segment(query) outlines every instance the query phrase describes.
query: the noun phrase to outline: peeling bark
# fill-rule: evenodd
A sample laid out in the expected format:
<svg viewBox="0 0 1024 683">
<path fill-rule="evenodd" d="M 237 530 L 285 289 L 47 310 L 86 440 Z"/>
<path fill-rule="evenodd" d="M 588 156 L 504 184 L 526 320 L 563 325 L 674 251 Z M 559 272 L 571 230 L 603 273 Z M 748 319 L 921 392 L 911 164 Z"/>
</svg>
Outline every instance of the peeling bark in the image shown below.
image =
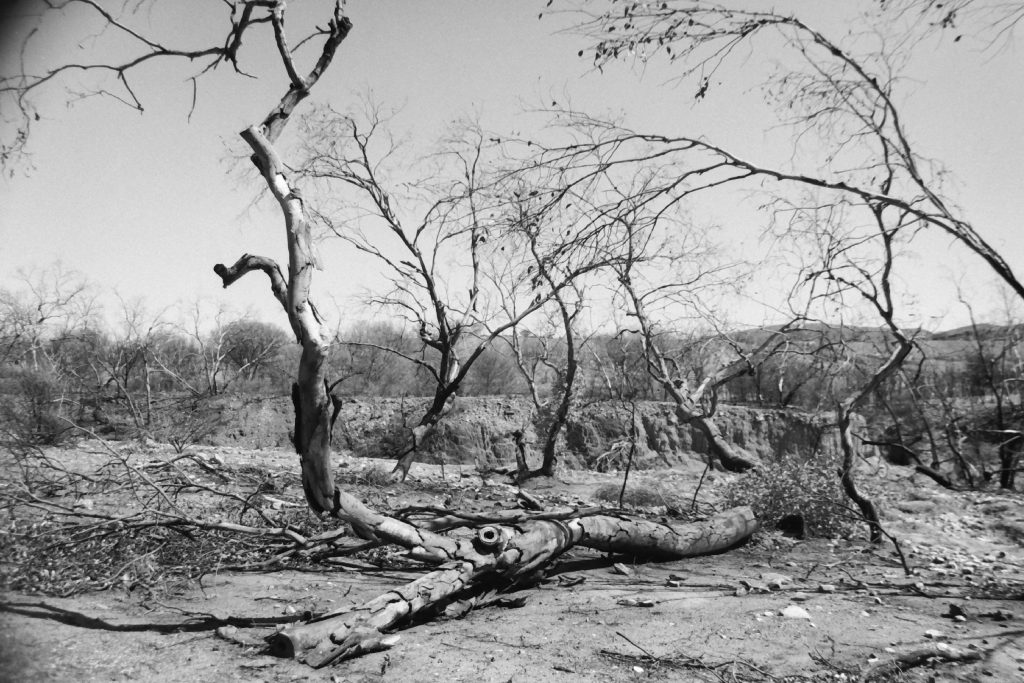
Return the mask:
<svg viewBox="0 0 1024 683">
<path fill-rule="evenodd" d="M 252 160 L 263 176 L 271 193 L 280 206 L 285 222 L 288 251 L 287 279 L 277 263 L 267 258 L 245 254 L 230 268 L 218 263 L 214 268 L 225 288 L 252 270 L 261 270 L 269 277 L 273 294 L 286 312 L 293 332 L 302 349 L 293 397 L 296 414 L 293 442 L 301 460 L 303 488 L 309 505 L 315 512 L 337 512 L 340 504 L 331 473 L 331 418 L 333 405 L 327 390 L 326 375 L 328 345 L 321 332 L 321 322 L 309 297 L 313 270 L 319 266 L 301 192 L 291 185 L 286 167 L 273 146 L 297 105 L 305 98 L 331 62 L 338 47 L 351 30 L 351 22 L 343 15 L 340 1 L 336 3 L 328 26 L 321 55 L 306 77 L 298 76 L 284 32 L 285 2 L 273 4 L 271 17 L 278 49 L 289 76 L 290 88 L 259 126 L 253 125 L 239 133 L 253 151 Z"/>
<path fill-rule="evenodd" d="M 284 216 L 288 249 L 287 276 L 272 259 L 245 254 L 230 268 L 218 263 L 214 268 L 225 288 L 253 270 L 267 274 L 273 294 L 284 309 L 302 351 L 292 397 L 295 413 L 293 441 L 301 460 L 303 488 L 309 505 L 315 512 L 326 512 L 345 522 L 363 539 L 402 546 L 410 559 L 437 566 L 436 570 L 405 586 L 392 590 L 361 606 L 342 610 L 274 635 L 271 647 L 280 654 L 299 655 L 312 666 L 394 646 L 398 637 L 386 633 L 418 613 L 438 609 L 455 600 L 520 586 L 536 580 L 555 558 L 576 544 L 610 552 L 677 558 L 723 550 L 747 538 L 759 526 L 750 508 L 738 508 L 706 521 L 677 528 L 646 521 L 579 511 L 555 513 L 504 513 L 497 522 L 479 522 L 475 537 L 451 538 L 422 527 L 375 512 L 348 493 L 335 488 L 331 472 L 331 429 L 338 407 L 325 376 L 328 348 L 317 312 L 309 298 L 313 270 L 319 268 L 303 199 L 273 145 L 294 109 L 321 75 L 351 26 L 337 1 L 320 60 L 307 77 L 298 76 L 283 29 L 284 1 L 273 4 L 272 21 L 279 50 L 290 80 L 289 90 L 260 126 L 249 126 L 241 135 L 253 151 L 253 159 Z M 404 478 L 420 444 L 454 406 L 458 387 L 472 361 L 482 353 L 488 342 L 479 345 L 462 369 L 454 352 L 456 338 L 434 341 L 445 356 L 439 376 L 445 380 L 428 412 L 413 431 L 413 447 L 399 460 L 396 470 Z M 437 528 L 466 526 L 466 519 L 460 516 Z M 441 309 L 437 318 L 447 336 L 446 320 Z M 544 303 L 542 298 L 522 315 L 528 314 Z M 492 333 L 493 338 L 514 322 Z"/>
<path fill-rule="evenodd" d="M 535 580 L 551 561 L 575 545 L 611 552 L 676 559 L 724 551 L 749 537 L 759 526 L 750 508 L 740 506 L 704 521 L 675 527 L 664 524 L 609 515 L 596 515 L 560 520 L 536 520 L 514 525 L 493 525 L 481 527 L 473 540 L 456 541 L 417 530 L 425 544 L 412 547 L 409 552 L 449 558 L 440 568 L 400 588 L 393 589 L 364 604 L 322 616 L 315 621 L 285 629 L 271 638 L 271 648 L 277 655 L 299 657 L 313 667 L 392 646 L 398 639 L 383 635 L 423 611 L 441 608 L 452 601 L 496 589 L 507 590 Z M 435 538 L 444 539 L 445 548 L 429 548 Z"/>
</svg>

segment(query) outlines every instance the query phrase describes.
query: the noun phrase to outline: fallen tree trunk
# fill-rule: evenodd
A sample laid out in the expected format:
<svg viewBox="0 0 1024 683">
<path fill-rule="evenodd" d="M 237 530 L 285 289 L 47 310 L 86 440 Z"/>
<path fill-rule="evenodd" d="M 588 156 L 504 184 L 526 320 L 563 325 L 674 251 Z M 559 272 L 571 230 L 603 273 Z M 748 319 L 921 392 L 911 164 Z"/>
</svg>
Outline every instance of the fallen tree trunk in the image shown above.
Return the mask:
<svg viewBox="0 0 1024 683">
<path fill-rule="evenodd" d="M 607 514 L 583 516 L 564 520 L 533 520 L 518 524 L 482 526 L 472 540 L 457 541 L 425 531 L 410 531 L 416 527 L 381 516 L 387 527 L 380 530 L 386 535 L 403 536 L 412 556 L 429 561 L 449 557 L 438 569 L 406 585 L 386 592 L 363 605 L 328 614 L 310 622 L 283 630 L 271 637 L 271 650 L 280 656 L 298 657 L 313 667 L 393 646 L 399 638 L 386 633 L 423 611 L 437 611 L 456 600 L 475 599 L 488 592 L 511 590 L 535 582 L 554 559 L 573 546 L 666 559 L 677 559 L 723 551 L 747 539 L 759 526 L 751 508 L 739 506 L 707 520 L 674 527 L 664 524 Z M 435 539 L 444 547 L 430 548 Z"/>
<path fill-rule="evenodd" d="M 934 643 L 917 646 L 897 652 L 865 668 L 862 673 L 865 682 L 890 680 L 894 677 L 904 673 L 913 668 L 937 662 L 967 662 L 981 660 L 984 656 L 984 652 L 980 650 L 973 650 L 944 643 Z"/>
<path fill-rule="evenodd" d="M 410 559 L 437 566 L 437 570 L 362 605 L 326 615 L 314 621 L 276 634 L 270 643 L 277 654 L 300 656 L 313 667 L 393 646 L 398 638 L 388 632 L 417 614 L 444 607 L 456 600 L 479 600 L 483 595 L 535 583 L 554 559 L 575 545 L 647 557 L 678 558 L 723 550 L 747 538 L 759 526 L 750 508 L 737 508 L 703 522 L 679 527 L 626 518 L 609 512 L 575 511 L 542 518 L 540 513 L 500 514 L 496 520 L 470 520 L 447 510 L 437 528 L 476 526 L 476 536 L 446 536 L 432 531 L 429 521 L 418 526 L 374 511 L 352 495 L 336 487 L 331 471 L 331 429 L 338 412 L 327 378 L 329 344 L 310 294 L 313 271 L 319 268 L 305 202 L 273 145 L 299 102 L 309 94 L 352 26 L 344 15 L 341 0 L 336 0 L 321 56 L 307 77 L 298 75 L 284 32 L 285 0 L 265 4 L 290 81 L 289 90 L 260 126 L 249 126 L 241 135 L 253 151 L 253 160 L 284 215 L 288 250 L 287 270 L 268 258 L 244 254 L 232 267 L 217 263 L 214 269 L 226 288 L 251 271 L 260 270 L 270 278 L 272 293 L 285 310 L 302 353 L 292 396 L 296 415 L 293 441 L 301 459 L 303 489 L 311 509 L 349 523 L 356 534 L 367 541 L 404 546 Z M 429 412 L 413 432 L 413 448 L 400 459 L 395 471 L 404 478 L 421 442 L 450 409 L 469 365 L 504 328 L 500 328 L 478 346 L 461 370 L 446 320 L 441 309 L 437 320 L 445 336 L 435 339 L 423 332 L 424 341 L 446 355 L 439 376 L 445 380 Z M 542 305 L 543 297 L 521 313 L 520 319 Z"/>
</svg>

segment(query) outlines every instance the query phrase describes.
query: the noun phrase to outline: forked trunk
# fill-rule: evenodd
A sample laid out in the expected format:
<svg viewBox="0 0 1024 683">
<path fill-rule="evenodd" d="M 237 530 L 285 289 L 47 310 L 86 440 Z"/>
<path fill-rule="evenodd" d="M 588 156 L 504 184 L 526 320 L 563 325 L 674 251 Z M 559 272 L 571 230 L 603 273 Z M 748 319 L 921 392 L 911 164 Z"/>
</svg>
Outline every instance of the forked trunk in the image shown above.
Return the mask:
<svg viewBox="0 0 1024 683">
<path fill-rule="evenodd" d="M 523 513 L 519 522 L 480 527 L 475 538 L 457 541 L 381 517 L 379 526 L 369 530 L 383 539 L 399 541 L 421 559 L 440 565 L 439 569 L 404 586 L 389 591 L 363 605 L 336 611 L 309 623 L 285 629 L 271 638 L 272 651 L 281 656 L 299 656 L 310 666 L 321 667 L 334 661 L 392 647 L 400 637 L 386 633 L 426 610 L 437 610 L 455 601 L 468 601 L 471 605 L 491 591 L 502 591 L 535 583 L 552 560 L 576 544 L 606 552 L 677 559 L 723 551 L 747 539 L 759 526 L 750 507 L 729 509 L 708 520 L 672 527 L 665 524 L 601 514 L 563 519 L 529 519 L 530 513 Z"/>
</svg>

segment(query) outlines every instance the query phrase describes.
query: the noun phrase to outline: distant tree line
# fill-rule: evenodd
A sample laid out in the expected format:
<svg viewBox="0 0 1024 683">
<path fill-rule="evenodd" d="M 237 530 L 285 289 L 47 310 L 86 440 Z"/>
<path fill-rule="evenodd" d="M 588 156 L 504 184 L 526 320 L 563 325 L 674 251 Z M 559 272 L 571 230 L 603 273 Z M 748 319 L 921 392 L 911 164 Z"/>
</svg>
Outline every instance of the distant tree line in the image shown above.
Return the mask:
<svg viewBox="0 0 1024 683">
<path fill-rule="evenodd" d="M 262 396 L 287 394 L 298 354 L 287 332 L 278 326 L 194 305 L 185 321 L 172 322 L 170 313 L 147 314 L 142 306 L 122 303 L 118 325 L 100 324 L 94 289 L 79 276 L 57 269 L 25 275 L 22 288 L 0 291 L 0 410 L 5 430 L 39 443 L 54 442 L 74 433 L 74 424 L 103 425 L 111 412 L 129 416 L 140 433 L 153 432 L 196 409 L 195 401 L 223 394 Z M 987 414 L 992 431 L 1005 430 L 1020 411 L 1024 368 L 1024 324 L 1009 318 L 1004 324 L 976 324 L 944 333 L 918 335 L 917 346 L 897 380 L 881 386 L 864 409 L 878 420 L 875 432 L 922 444 L 931 465 L 969 428 L 969 415 Z M 718 387 L 716 400 L 765 408 L 831 410 L 835 399 L 863 381 L 886 351 L 884 335 L 877 329 L 818 326 L 788 334 L 785 346 Z M 331 362 L 332 392 L 341 397 L 432 396 L 436 380 L 426 369 L 439 354 L 407 325 L 386 321 L 354 325 L 336 334 Z M 537 395 L 538 405 L 560 394 L 566 348 L 564 338 L 524 330 L 501 337 L 482 352 L 464 381 L 462 395 Z M 651 377 L 639 335 L 630 332 L 577 335 L 574 349 L 579 366 L 575 402 L 668 400 L 665 389 Z M 663 334 L 660 342 L 686 384 L 699 387 L 736 345 L 754 346 L 773 331 L 754 329 L 727 334 L 707 331 L 685 335 L 680 331 Z M 479 334 L 470 328 L 465 345 L 471 348 Z"/>
</svg>

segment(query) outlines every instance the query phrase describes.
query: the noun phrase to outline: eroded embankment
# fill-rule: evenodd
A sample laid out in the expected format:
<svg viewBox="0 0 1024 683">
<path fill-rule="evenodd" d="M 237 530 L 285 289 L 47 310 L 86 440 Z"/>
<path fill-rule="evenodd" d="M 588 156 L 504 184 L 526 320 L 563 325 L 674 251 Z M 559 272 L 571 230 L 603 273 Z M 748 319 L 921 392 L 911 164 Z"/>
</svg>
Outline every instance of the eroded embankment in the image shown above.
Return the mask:
<svg viewBox="0 0 1024 683">
<path fill-rule="evenodd" d="M 700 432 L 675 417 L 671 404 L 651 401 L 637 403 L 635 417 L 631 405 L 606 400 L 579 406 L 563 434 L 562 462 L 570 467 L 586 467 L 604 470 L 621 468 L 630 450 L 632 423 L 635 418 L 636 447 L 634 465 L 640 467 L 704 467 L 708 447 Z M 463 397 L 426 446 L 424 460 L 444 459 L 446 463 L 478 463 L 483 466 L 512 465 L 515 461 L 514 432 L 524 430 L 532 466 L 543 441 L 533 418 L 532 406 L 526 397 Z M 833 452 L 838 446 L 830 416 L 793 410 L 778 410 L 721 405 L 715 419 L 724 435 L 740 448 L 768 461 L 787 453 Z M 389 457 L 403 437 L 407 424 L 414 424 L 426 406 L 426 399 L 358 398 L 345 401 L 334 430 L 335 448 L 365 457 Z M 262 398 L 225 398 L 210 407 L 221 415 L 217 429 L 202 441 L 216 445 L 234 445 L 255 448 L 288 447 L 292 416 L 290 401 L 285 397 Z"/>
</svg>

